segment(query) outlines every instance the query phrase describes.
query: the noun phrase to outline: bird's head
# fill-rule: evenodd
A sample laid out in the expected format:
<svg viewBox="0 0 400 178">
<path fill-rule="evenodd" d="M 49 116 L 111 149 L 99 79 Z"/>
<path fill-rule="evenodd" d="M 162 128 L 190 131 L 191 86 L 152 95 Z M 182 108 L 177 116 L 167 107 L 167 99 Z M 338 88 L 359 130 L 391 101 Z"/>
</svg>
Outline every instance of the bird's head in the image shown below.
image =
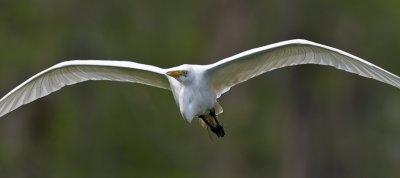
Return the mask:
<svg viewBox="0 0 400 178">
<path fill-rule="evenodd" d="M 190 67 L 185 65 L 181 67 L 173 70 L 171 70 L 166 73 L 167 75 L 172 77 L 179 81 L 179 82 L 183 84 L 187 84 L 191 82 L 192 81 L 194 77 L 193 73 L 193 69 Z"/>
</svg>

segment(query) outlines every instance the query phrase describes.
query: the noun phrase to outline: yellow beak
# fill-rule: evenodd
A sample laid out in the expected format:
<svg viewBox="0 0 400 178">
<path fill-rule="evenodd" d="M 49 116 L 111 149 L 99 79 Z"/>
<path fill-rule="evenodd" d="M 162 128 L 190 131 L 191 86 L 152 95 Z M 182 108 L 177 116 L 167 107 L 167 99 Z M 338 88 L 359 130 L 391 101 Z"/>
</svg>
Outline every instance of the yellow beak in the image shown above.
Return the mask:
<svg viewBox="0 0 400 178">
<path fill-rule="evenodd" d="M 168 75 L 175 78 L 179 78 L 179 77 L 187 74 L 187 72 L 183 70 L 178 70 L 174 71 L 170 71 L 166 73 Z"/>
</svg>

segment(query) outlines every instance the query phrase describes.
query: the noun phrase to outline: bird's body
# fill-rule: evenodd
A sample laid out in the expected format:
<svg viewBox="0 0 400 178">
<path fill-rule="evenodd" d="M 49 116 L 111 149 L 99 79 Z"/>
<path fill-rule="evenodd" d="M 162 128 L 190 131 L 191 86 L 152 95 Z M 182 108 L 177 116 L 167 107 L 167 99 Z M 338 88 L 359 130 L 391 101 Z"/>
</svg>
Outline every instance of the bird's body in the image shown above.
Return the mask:
<svg viewBox="0 0 400 178">
<path fill-rule="evenodd" d="M 180 110 L 185 119 L 190 121 L 196 116 L 207 114 L 209 114 L 206 112 L 210 110 L 213 108 L 216 101 L 216 94 L 210 88 L 210 87 L 203 85 L 194 85 L 192 86 L 184 86 L 181 91 L 179 95 L 179 104 Z M 197 89 L 196 86 L 200 86 Z"/>
<path fill-rule="evenodd" d="M 224 130 L 217 117 L 217 114 L 221 113 L 222 109 L 216 101 L 217 97 L 216 93 L 213 89 L 210 84 L 210 80 L 205 67 L 198 65 L 188 65 L 186 64 L 175 68 L 168 71 L 174 71 L 171 73 L 167 72 L 167 74 L 175 100 L 180 110 L 181 114 L 184 119 L 190 123 L 195 117 L 200 118 L 202 124 L 205 128 L 209 128 L 219 137 L 223 137 L 225 134 Z M 183 71 L 188 72 L 182 76 L 180 69 L 184 69 Z"/>
<path fill-rule="evenodd" d="M 177 69 L 184 68 L 189 71 L 187 74 L 191 76 L 191 80 L 186 81 L 182 82 L 176 82 L 177 80 L 172 77 L 168 77 L 171 85 L 172 91 L 179 107 L 180 111 L 182 115 L 186 120 L 190 122 L 196 116 L 207 114 L 209 114 L 205 112 L 213 108 L 216 101 L 216 94 L 210 86 L 209 84 L 209 80 L 205 73 L 204 67 L 197 65 L 186 65 L 188 64 L 177 67 Z"/>
<path fill-rule="evenodd" d="M 164 69 L 148 65 L 125 61 L 109 61 L 87 60 L 68 61 L 60 63 L 35 75 L 11 91 L 0 100 L 0 117 L 23 105 L 45 96 L 60 89 L 65 86 L 89 80 L 106 80 L 139 83 L 171 90 L 182 115 L 185 120 L 190 122 L 195 118 L 200 118 L 204 125 L 209 128 L 219 137 L 223 137 L 225 133 L 222 126 L 217 117 L 223 111 L 216 99 L 235 85 L 266 72 L 283 67 L 305 64 L 316 64 L 329 66 L 365 77 L 374 79 L 400 88 L 400 78 L 393 74 L 375 65 L 355 56 L 340 50 L 327 46 L 304 40 L 289 40 L 249 50 L 209 65 L 182 65 L 174 68 Z"/>
<path fill-rule="evenodd" d="M 171 89 L 182 116 L 184 119 L 190 123 L 195 117 L 200 118 L 200 121 L 203 127 L 210 128 L 218 137 L 222 137 L 226 134 L 216 115 L 222 113 L 222 108 L 215 99 L 217 99 L 217 95 L 215 91 L 210 84 L 210 79 L 208 75 L 207 71 L 205 67 L 200 65 L 190 65 L 186 64 L 167 70 L 173 72 L 167 72 L 168 79 L 170 83 Z M 188 74 L 181 75 L 182 68 Z"/>
</svg>

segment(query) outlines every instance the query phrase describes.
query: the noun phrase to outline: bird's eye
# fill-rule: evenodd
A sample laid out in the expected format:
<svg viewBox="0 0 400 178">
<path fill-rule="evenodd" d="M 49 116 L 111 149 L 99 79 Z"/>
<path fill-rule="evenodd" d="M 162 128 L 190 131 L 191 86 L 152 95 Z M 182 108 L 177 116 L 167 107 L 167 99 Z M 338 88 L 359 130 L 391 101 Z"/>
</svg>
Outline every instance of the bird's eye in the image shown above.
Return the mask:
<svg viewBox="0 0 400 178">
<path fill-rule="evenodd" d="M 187 77 L 188 71 L 186 70 L 182 70 L 182 76 Z"/>
</svg>

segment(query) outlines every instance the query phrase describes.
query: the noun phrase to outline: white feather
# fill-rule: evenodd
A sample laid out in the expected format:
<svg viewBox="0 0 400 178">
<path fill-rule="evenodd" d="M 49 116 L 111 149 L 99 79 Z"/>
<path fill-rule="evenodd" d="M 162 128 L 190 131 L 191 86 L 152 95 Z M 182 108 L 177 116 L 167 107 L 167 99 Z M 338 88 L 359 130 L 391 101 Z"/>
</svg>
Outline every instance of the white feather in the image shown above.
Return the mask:
<svg viewBox="0 0 400 178">
<path fill-rule="evenodd" d="M 263 73 L 284 67 L 305 64 L 315 64 L 331 66 L 348 72 L 357 74 L 361 76 L 374 79 L 394 86 L 398 88 L 400 87 L 400 81 L 399 77 L 373 64 L 358 57 L 338 49 L 309 41 L 300 39 L 295 40 L 289 40 L 249 50 L 206 66 L 210 81 L 211 84 L 216 92 L 218 97 L 229 90 L 232 87 L 237 84 L 248 80 Z"/>
<path fill-rule="evenodd" d="M 163 69 L 153 66 L 124 61 L 101 61 L 93 60 L 71 61 L 63 62 L 41 72 L 27 80 L 0 99 L 0 117 L 10 112 L 23 105 L 45 96 L 60 89 L 65 86 L 89 80 L 107 80 L 125 82 L 139 83 L 171 90 L 183 117 L 190 123 L 194 117 L 208 114 L 212 108 L 216 108 L 216 114 L 222 113 L 222 107 L 217 103 L 216 99 L 225 92 L 237 84 L 269 71 L 284 67 L 305 64 L 315 64 L 331 66 L 341 70 L 377 80 L 394 86 L 400 89 L 400 78 L 393 74 L 375 65 L 348 53 L 331 47 L 304 40 L 289 40 L 249 50 L 209 65 L 183 65 L 168 69 Z M 175 70 L 187 70 L 188 74 L 177 79 L 167 75 L 166 73 Z"/>
<path fill-rule="evenodd" d="M 170 89 L 168 81 L 164 74 L 165 70 L 156 67 L 132 62 L 122 61 L 109 61 L 87 60 L 78 60 L 76 61 L 69 61 L 60 63 L 37 74 L 27 80 L 0 99 L 0 117 L 14 110 L 24 104 L 29 103 L 37 99 L 45 96 L 60 89 L 65 86 L 74 84 L 90 80 L 104 80 L 139 83 L 145 84 L 161 88 Z"/>
</svg>

